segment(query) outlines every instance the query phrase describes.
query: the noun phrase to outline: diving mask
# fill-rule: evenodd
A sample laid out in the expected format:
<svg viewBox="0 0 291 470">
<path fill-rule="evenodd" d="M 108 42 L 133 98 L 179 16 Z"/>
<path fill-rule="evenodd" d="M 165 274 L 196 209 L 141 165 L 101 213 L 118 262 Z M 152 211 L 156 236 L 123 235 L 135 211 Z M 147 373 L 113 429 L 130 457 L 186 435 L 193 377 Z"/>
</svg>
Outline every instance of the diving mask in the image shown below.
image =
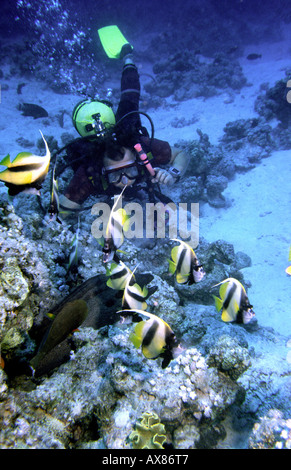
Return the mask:
<svg viewBox="0 0 291 470">
<path fill-rule="evenodd" d="M 139 174 L 137 164 L 135 161 L 130 161 L 132 162 L 129 162 L 125 165 L 121 167 L 111 166 L 105 167 L 102 169 L 102 173 L 107 179 L 109 183 L 113 184 L 117 184 L 121 182 L 124 178 L 125 177 L 129 180 L 131 180 L 137 178 L 138 174 Z"/>
</svg>

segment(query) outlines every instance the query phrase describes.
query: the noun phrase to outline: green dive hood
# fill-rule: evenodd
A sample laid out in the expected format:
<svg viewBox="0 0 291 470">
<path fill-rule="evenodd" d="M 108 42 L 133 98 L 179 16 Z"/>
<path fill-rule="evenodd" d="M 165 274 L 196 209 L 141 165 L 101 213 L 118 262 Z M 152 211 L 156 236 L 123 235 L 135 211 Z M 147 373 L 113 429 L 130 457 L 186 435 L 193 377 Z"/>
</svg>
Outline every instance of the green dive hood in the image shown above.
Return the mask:
<svg viewBox="0 0 291 470">
<path fill-rule="evenodd" d="M 75 127 L 79 134 L 83 137 L 103 135 L 106 130 L 115 125 L 115 116 L 109 102 L 104 102 L 97 100 L 83 100 L 76 105 L 73 111 L 72 117 L 73 123 Z"/>
</svg>

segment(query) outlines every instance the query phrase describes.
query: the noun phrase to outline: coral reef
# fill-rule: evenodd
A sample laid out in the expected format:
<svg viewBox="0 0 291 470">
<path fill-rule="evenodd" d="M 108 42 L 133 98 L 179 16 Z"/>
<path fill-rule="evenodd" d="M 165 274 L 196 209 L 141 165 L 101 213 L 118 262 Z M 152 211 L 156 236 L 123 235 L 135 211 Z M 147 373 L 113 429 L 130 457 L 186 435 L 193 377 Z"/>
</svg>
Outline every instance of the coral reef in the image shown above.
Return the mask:
<svg viewBox="0 0 291 470">
<path fill-rule="evenodd" d="M 167 264 L 172 242 L 156 241 L 155 245 L 139 251 L 132 241 L 126 240 L 125 250 L 134 266 L 138 260 L 140 272 L 154 272 L 152 283 L 159 288 L 149 299 L 149 309 L 169 323 L 181 341 L 184 351 L 165 371 L 160 368 L 160 360 L 148 360 L 127 340 L 133 325 L 118 323 L 95 330 L 91 328 L 82 328 L 71 337 L 71 359 L 46 376 L 33 379 L 12 367 L 19 359 L 32 358 L 34 346 L 29 339 L 31 324 L 36 328 L 44 314 L 75 284 L 92 276 L 92 271 L 100 270 L 99 251 L 96 243 L 96 258 L 92 256 L 93 237 L 88 235 L 90 222 L 83 222 L 80 239 L 81 261 L 77 278 L 68 284 L 66 271 L 62 268 L 73 233 L 66 224 L 62 226 L 53 222 L 46 226 L 38 214 L 25 215 L 24 220 L 31 220 L 30 227 L 17 215 L 11 206 L 4 205 L 1 216 L 2 260 L 8 267 L 2 278 L 5 289 L 1 328 L 2 353 L 5 361 L 4 370 L 0 368 L 0 397 L 1 415 L 0 447 L 7 448 L 129 448 L 133 445 L 128 438 L 143 413 L 156 413 L 165 427 L 166 444 L 178 448 L 209 448 L 218 446 L 227 433 L 222 420 L 230 409 L 236 410 L 238 426 L 243 426 L 248 416 L 250 425 L 256 414 L 264 410 L 264 394 L 258 395 L 258 383 L 262 384 L 262 369 L 252 369 L 249 356 L 254 356 L 253 350 L 248 351 L 248 342 L 261 340 L 264 334 L 268 341 L 274 341 L 272 334 L 258 328 L 249 335 L 248 330 L 237 325 L 223 324 L 213 305 L 210 287 L 230 274 L 246 284 L 240 269 L 251 264 L 250 258 L 244 253 L 235 253 L 233 246 L 221 240 L 211 244 L 202 239 L 197 251 L 207 273 L 205 281 L 190 287 L 175 284 L 174 277 L 169 277 Z M 271 375 L 266 379 L 271 396 L 276 397 L 278 406 L 282 406 L 284 396 L 271 387 Z M 14 271 L 19 288 L 9 282 L 9 270 Z M 286 378 L 278 377 L 282 384 Z M 249 401 L 243 402 L 246 395 Z"/>
<path fill-rule="evenodd" d="M 142 413 L 156 413 L 167 428 L 165 434 L 168 443 L 178 448 L 186 445 L 190 448 L 214 446 L 226 434 L 220 424 L 220 417 L 241 393 L 238 385 L 226 375 L 220 375 L 214 367 L 208 367 L 206 360 L 195 348 L 191 347 L 163 372 L 158 361 L 148 361 L 128 340 L 130 326 L 117 324 L 97 330 L 83 328 L 72 336 L 72 359 L 55 370 L 52 377 L 33 379 L 14 368 L 18 361 L 32 357 L 34 349 L 29 337 L 32 326 L 36 329 L 43 316 L 67 292 L 66 271 L 61 268 L 72 234 L 69 229 L 53 222 L 44 228 L 41 217 L 37 213 L 25 215 L 25 220 L 32 220 L 29 228 L 15 212 L 12 206 L 4 205 L 1 217 L 1 244 L 3 268 L 1 278 L 4 294 L 1 322 L 1 345 L 5 363 L 4 370 L 0 369 L 1 418 L 0 445 L 4 448 L 53 448 L 86 447 L 127 448 L 131 445 L 127 439 Z M 180 293 L 169 282 L 166 259 L 170 251 L 169 244 L 156 244 L 149 259 L 148 250 L 140 251 L 140 270 L 157 270 L 152 282 L 159 287 L 149 300 L 151 309 L 182 332 L 183 317 L 180 302 Z M 93 239 L 84 235 L 85 229 L 80 238 L 82 257 L 78 279 L 90 278 L 92 267 L 97 270 L 100 263 L 97 249 L 96 262 L 86 249 Z M 235 263 L 235 255 L 232 247 L 220 242 L 210 250 L 209 258 L 205 257 L 207 268 L 214 267 L 212 250 L 215 249 L 216 257 L 226 263 Z M 137 250 L 133 243 L 126 241 L 126 250 L 134 264 Z M 204 244 L 205 254 L 210 245 Z"/>
<path fill-rule="evenodd" d="M 216 54 L 211 62 L 201 62 L 198 55 L 193 54 L 192 52 L 184 51 L 182 60 L 180 53 L 169 55 L 167 59 L 163 60 L 158 60 L 154 65 L 153 70 L 156 75 L 156 81 L 147 83 L 145 86 L 146 91 L 162 98 L 173 95 L 176 101 L 181 101 L 196 97 L 210 97 L 219 93 L 223 90 L 230 88 L 237 91 L 246 85 L 247 81 L 238 62 L 222 53 Z"/>
<path fill-rule="evenodd" d="M 157 290 L 148 300 L 149 310 L 169 323 L 181 341 L 183 353 L 162 371 L 160 359 L 148 360 L 128 340 L 133 324 L 113 323 L 116 299 L 112 293 L 102 295 L 102 311 L 106 325 L 97 329 L 82 327 L 69 338 L 66 358 L 61 357 L 60 348 L 54 351 L 59 362 L 47 371 L 32 377 L 28 363 L 36 353 L 45 315 L 84 282 L 96 276 L 102 285 L 105 269 L 100 260 L 100 248 L 90 233 L 92 218 L 88 210 L 81 218 L 79 244 L 80 259 L 78 269 L 72 272 L 67 269 L 70 242 L 75 234 L 76 220 L 70 218 L 61 225 L 48 220 L 46 203 L 50 197 L 50 178 L 44 182 L 40 200 L 23 194 L 13 201 L 14 207 L 6 203 L 6 196 L 1 191 L 0 237 L 0 448 L 86 448 L 129 449 L 133 447 L 213 448 L 221 445 L 233 427 L 238 433 L 249 432 L 255 423 L 249 442 L 251 448 L 290 448 L 290 352 L 286 351 L 286 338 L 262 326 L 260 316 L 255 328 L 223 323 L 213 304 L 211 287 L 226 277 L 235 277 L 250 288 L 242 269 L 251 265 L 251 258 L 220 239 L 212 244 L 201 238 L 197 251 L 207 274 L 201 283 L 191 286 L 178 285 L 168 272 L 167 260 L 172 244 L 164 240 L 125 241 L 125 260 L 131 269 L 137 265 L 140 272 L 152 274 Z M 272 34 L 279 35 L 279 27 L 271 34 L 267 22 L 258 29 L 246 20 L 243 31 L 235 21 L 236 15 L 231 4 L 226 12 L 223 2 L 198 2 L 196 6 L 189 0 L 165 17 L 166 28 L 161 27 L 166 6 L 159 5 L 161 23 L 155 21 L 158 32 L 152 31 L 146 38 L 140 34 L 153 26 L 146 15 L 135 13 L 143 11 L 144 5 L 128 0 L 121 7 L 128 12 L 122 25 L 135 44 L 137 61 L 142 60 L 143 71 L 153 62 L 155 75 L 143 88 L 141 109 L 162 107 L 171 113 L 185 100 L 200 97 L 201 102 L 219 94 L 224 103 L 233 102 L 248 83 L 237 60 L 242 53 L 242 44 Z M 65 9 L 60 1 L 32 3 L 22 0 L 17 2 L 15 24 L 19 29 L 20 35 L 1 44 L 0 58 L 3 95 L 15 85 L 18 99 L 24 98 L 28 87 L 23 81 L 32 77 L 58 93 L 73 93 L 63 105 L 57 104 L 41 124 L 47 128 L 53 124 L 55 135 L 46 136 L 52 152 L 73 139 L 69 109 L 76 96 L 107 96 L 106 81 L 113 81 L 118 64 L 109 63 L 104 52 L 93 44 L 91 25 L 96 30 L 94 15 L 83 19 L 81 10 L 71 11 L 68 1 Z M 266 83 L 255 103 L 256 117 L 227 122 L 219 145 L 212 145 L 208 136 L 197 129 L 198 139 L 176 143 L 190 154 L 191 160 L 182 184 L 171 187 L 168 196 L 178 201 L 207 203 L 218 209 L 230 204 L 223 195 L 228 183 L 237 173 L 251 170 L 276 148 L 290 149 L 290 111 L 286 99 L 286 80 L 282 79 L 271 88 Z M 97 19 L 101 23 L 113 14 L 112 6 L 98 0 L 87 0 L 87 11 L 97 11 L 100 4 L 104 15 Z M 193 125 L 198 117 L 192 113 L 172 118 L 170 125 L 175 128 Z M 41 141 L 26 135 L 15 140 L 19 146 L 41 148 Z M 273 364 L 269 348 L 275 351 L 279 344 L 283 350 L 283 365 Z M 67 168 L 58 180 L 61 193 L 73 172 Z M 116 106 L 120 88 L 112 86 L 112 101 Z M 269 23 L 279 16 L 273 10 Z M 115 18 L 121 19 L 115 4 Z M 86 204 L 92 205 L 97 199 L 91 198 Z M 263 359 L 267 350 L 270 363 Z M 137 16 L 140 28 L 132 28 L 136 23 Z M 13 79 L 19 77 L 18 87 Z"/>
<path fill-rule="evenodd" d="M 272 129 L 271 134 L 271 138 L 277 149 L 291 149 L 291 143 L 290 132 L 289 132 L 291 120 L 290 103 L 287 102 L 286 95 L 287 91 L 286 84 L 290 75 L 290 70 L 288 70 L 284 79 L 277 81 L 271 89 L 268 84 L 266 84 L 265 91 L 256 99 L 254 107 L 255 111 L 264 119 L 266 123 L 275 120 L 278 122 L 277 126 Z"/>
<path fill-rule="evenodd" d="M 216 425 L 225 409 L 235 402 L 240 387 L 225 375 L 219 373 L 213 368 L 209 368 L 203 356 L 194 348 L 187 349 L 183 355 L 179 356 L 172 368 L 161 371 L 158 361 L 149 361 L 128 342 L 128 326 L 123 329 L 116 325 L 95 330 L 85 328 L 74 334 L 77 350 L 72 360 L 62 366 L 49 378 L 44 379 L 33 391 L 23 391 L 24 386 L 29 387 L 28 383 L 10 393 L 4 390 L 2 395 L 1 410 L 2 424 L 0 434 L 0 447 L 55 448 L 79 447 L 86 442 L 101 439 L 106 448 L 130 448 L 126 440 L 137 420 L 144 412 L 157 414 L 165 425 L 167 441 L 172 443 L 175 448 L 182 448 L 185 442 L 185 433 L 189 426 L 193 432 L 187 436 L 189 448 L 214 446 L 222 434 L 217 434 Z"/>
<path fill-rule="evenodd" d="M 220 337 L 213 348 L 210 351 L 208 357 L 208 365 L 216 368 L 222 372 L 228 375 L 231 379 L 236 380 L 250 367 L 251 363 L 250 357 L 247 349 L 240 346 L 238 342 L 233 338 L 226 335 Z"/>
<path fill-rule="evenodd" d="M 291 419 L 284 420 L 283 415 L 279 410 L 273 409 L 268 412 L 266 416 L 262 417 L 259 422 L 254 425 L 249 441 L 249 448 L 254 449 L 291 449 Z"/>
<path fill-rule="evenodd" d="M 162 449 L 164 443 L 166 439 L 165 432 L 165 428 L 163 424 L 161 424 L 158 415 L 154 413 L 143 413 L 142 416 L 141 423 L 137 422 L 135 426 L 135 430 L 131 432 L 129 436 L 129 440 L 130 440 L 134 449 Z"/>
<path fill-rule="evenodd" d="M 75 278 L 69 278 L 64 265 L 68 257 L 70 242 L 74 234 L 69 227 L 52 222 L 47 225 L 46 221 L 39 211 L 35 211 L 32 198 L 27 203 L 29 209 L 25 208 L 25 199 L 21 201 L 22 217 L 17 215 L 19 201 L 15 201 L 15 207 L 4 202 L 0 214 L 0 248 L 1 258 L 0 291 L 1 295 L 0 306 L 0 348 L 6 364 L 16 355 L 26 355 L 29 349 L 31 354 L 34 349 L 28 334 L 33 326 L 37 327 L 41 322 L 43 318 L 55 305 L 82 277 L 87 278 L 91 277 L 91 272 L 94 256 L 87 265 L 87 236 L 81 237 L 84 244 L 84 254 L 79 273 Z M 98 250 L 96 250 L 96 272 L 98 272 Z M 91 241 L 94 239 L 89 236 Z"/>
<path fill-rule="evenodd" d="M 255 102 L 255 111 L 267 121 L 270 121 L 275 118 L 280 122 L 283 128 L 287 129 L 290 124 L 291 117 L 289 104 L 286 98 L 286 83 L 288 78 L 291 74 L 286 72 L 286 79 L 278 80 L 272 88 L 267 85 L 265 93 L 258 96 Z"/>
<path fill-rule="evenodd" d="M 7 355 L 21 345 L 25 340 L 27 332 L 31 329 L 33 322 L 38 310 L 38 304 L 41 297 L 44 298 L 56 295 L 49 278 L 49 271 L 39 255 L 38 247 L 25 237 L 23 233 L 23 222 L 21 218 L 15 214 L 13 207 L 9 205 L 2 207 L 0 231 L 1 271 L 0 280 L 1 302 L 0 333 L 0 343 L 2 351 Z"/>
</svg>

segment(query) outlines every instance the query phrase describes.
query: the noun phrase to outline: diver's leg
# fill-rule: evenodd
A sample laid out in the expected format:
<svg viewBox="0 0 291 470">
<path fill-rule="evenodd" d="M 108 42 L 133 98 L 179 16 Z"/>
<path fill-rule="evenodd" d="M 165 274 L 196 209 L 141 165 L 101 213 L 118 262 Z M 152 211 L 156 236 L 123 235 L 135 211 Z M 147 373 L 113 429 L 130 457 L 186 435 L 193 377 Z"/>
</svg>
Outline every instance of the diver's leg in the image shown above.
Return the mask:
<svg viewBox="0 0 291 470">
<path fill-rule="evenodd" d="M 137 68 L 134 63 L 130 59 L 128 62 L 125 57 L 125 64 L 123 68 L 121 82 L 121 98 L 116 115 L 116 119 L 117 123 L 125 115 L 130 112 L 134 111 L 136 112 L 124 118 L 120 123 L 123 128 L 128 126 L 137 128 L 141 128 L 141 123 L 140 116 L 138 113 L 139 108 L 140 92 L 140 83 L 139 76 Z"/>
</svg>

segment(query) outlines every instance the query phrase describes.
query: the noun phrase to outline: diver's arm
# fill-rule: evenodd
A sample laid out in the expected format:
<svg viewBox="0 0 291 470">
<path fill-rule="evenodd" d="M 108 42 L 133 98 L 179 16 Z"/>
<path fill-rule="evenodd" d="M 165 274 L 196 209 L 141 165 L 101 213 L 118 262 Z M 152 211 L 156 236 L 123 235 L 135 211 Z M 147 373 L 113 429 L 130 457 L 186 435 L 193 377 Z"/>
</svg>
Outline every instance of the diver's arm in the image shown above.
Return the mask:
<svg viewBox="0 0 291 470">
<path fill-rule="evenodd" d="M 189 160 L 188 156 L 185 152 L 180 149 L 174 148 L 171 147 L 171 157 L 169 163 L 171 167 L 167 170 L 159 168 L 155 168 L 156 173 L 152 181 L 154 183 L 159 183 L 167 185 L 171 185 L 178 181 L 180 177 L 184 174 L 187 168 Z"/>
<path fill-rule="evenodd" d="M 178 148 L 171 147 L 171 154 L 170 165 L 179 171 L 181 176 L 184 174 L 187 168 L 189 161 L 189 156 L 182 150 Z"/>
</svg>

